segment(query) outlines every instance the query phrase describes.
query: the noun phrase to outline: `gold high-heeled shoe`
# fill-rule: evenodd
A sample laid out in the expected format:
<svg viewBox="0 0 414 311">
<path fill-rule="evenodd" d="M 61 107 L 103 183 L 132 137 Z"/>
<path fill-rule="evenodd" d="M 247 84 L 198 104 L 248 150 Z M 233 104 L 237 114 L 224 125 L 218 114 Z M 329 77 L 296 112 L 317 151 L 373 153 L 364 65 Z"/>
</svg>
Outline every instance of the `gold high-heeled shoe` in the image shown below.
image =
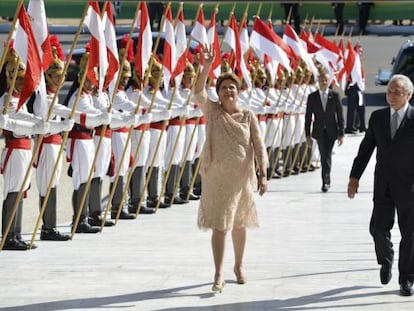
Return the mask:
<svg viewBox="0 0 414 311">
<path fill-rule="evenodd" d="M 238 269 L 234 268 L 234 271 L 236 278 L 238 284 L 245 284 L 246 282 L 246 280 L 244 276 L 241 271 L 242 270 L 236 270 Z"/>
<path fill-rule="evenodd" d="M 212 291 L 214 292 L 217 292 L 222 293 L 223 289 L 225 285 L 225 281 L 224 280 L 220 283 L 214 283 L 212 287 Z"/>
</svg>

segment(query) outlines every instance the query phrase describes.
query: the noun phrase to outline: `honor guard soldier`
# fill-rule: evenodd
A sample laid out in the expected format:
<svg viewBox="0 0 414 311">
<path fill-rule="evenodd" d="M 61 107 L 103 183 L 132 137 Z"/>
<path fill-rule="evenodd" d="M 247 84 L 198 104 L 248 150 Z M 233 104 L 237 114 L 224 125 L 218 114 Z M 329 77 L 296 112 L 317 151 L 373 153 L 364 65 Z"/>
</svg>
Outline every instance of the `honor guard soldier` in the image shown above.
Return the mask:
<svg viewBox="0 0 414 311">
<path fill-rule="evenodd" d="M 93 138 L 94 134 L 94 128 L 87 126 L 82 118 L 81 123 L 76 123 L 69 135 L 66 148 L 67 152 L 67 160 L 70 164 L 69 174 L 72 178 L 73 185 L 74 189 L 72 197 L 72 201 L 74 212 L 74 220 L 79 211 L 81 214 L 79 223 L 76 229 L 76 233 L 96 233 L 100 231 L 100 227 L 91 226 L 88 221 L 89 189 L 86 189 L 86 185 L 89 174 L 92 168 L 92 164 L 95 153 L 95 146 Z M 69 92 L 66 99 L 68 103 L 68 108 L 72 109 L 75 104 L 77 93 L 80 92 L 79 100 L 76 107 L 77 112 L 101 115 L 102 119 L 102 124 L 109 124 L 111 120 L 112 115 L 106 112 L 102 112 L 94 107 L 92 92 L 94 88 L 93 82 L 86 78 L 82 89 L 79 88 L 80 80 L 86 70 L 87 60 L 90 53 L 85 53 L 82 57 L 81 61 L 78 81 L 75 81 L 73 86 Z M 86 197 L 85 204 L 81 207 L 81 200 L 86 190 Z"/>
<path fill-rule="evenodd" d="M 120 206 L 122 197 L 124 192 L 124 177 L 131 167 L 133 161 L 131 147 L 131 141 L 127 141 L 129 126 L 137 127 L 142 124 L 147 124 L 150 120 L 150 116 L 148 113 L 141 115 L 139 113 L 135 115 L 136 103 L 130 100 L 126 92 L 126 88 L 132 75 L 131 66 L 127 59 L 123 61 L 120 72 L 121 77 L 114 101 L 114 110 L 123 113 L 129 114 L 132 118 L 133 122 L 127 123 L 128 127 L 124 126 L 113 129 L 112 138 L 112 147 L 115 165 L 114 164 L 115 173 L 119 174 L 119 176 L 112 201 L 111 214 L 111 218 L 115 218 L 119 208 L 121 208 L 120 219 L 132 219 L 136 218 L 135 212 L 131 214 L 129 206 L 127 210 Z M 144 208 L 141 213 L 153 214 L 154 210 Z M 125 158 L 121 166 L 120 159 L 123 152 L 125 152 Z M 114 176 L 111 176 L 111 188 L 114 187 Z M 120 55 L 124 52 L 120 51 Z"/>
<path fill-rule="evenodd" d="M 71 123 L 45 122 L 40 118 L 28 112 L 25 104 L 19 108 L 18 106 L 20 94 L 23 86 L 26 69 L 24 63 L 20 61 L 14 51 L 10 50 L 5 72 L 7 81 L 7 89 L 0 99 L 0 109 L 7 113 L 6 122 L 3 132 L 5 139 L 5 147 L 2 151 L 0 172 L 3 174 L 3 192 L 4 198 L 2 212 L 2 235 L 6 235 L 6 227 L 11 222 L 10 226 L 3 249 L 8 250 L 27 250 L 29 246 L 21 235 L 22 225 L 23 197 L 26 197 L 29 187 L 31 171 L 25 185 L 23 185 L 25 175 L 29 168 L 32 156 L 32 142 L 31 135 L 36 134 L 57 133 L 70 128 Z M 19 192 L 22 188 L 23 192 L 18 203 Z M 13 76 L 16 75 L 15 85 L 13 85 Z M 37 247 L 32 244 L 32 248 Z"/>
<path fill-rule="evenodd" d="M 192 103 L 192 108 L 189 113 L 189 117 L 185 120 L 185 132 L 184 153 L 181 161 L 181 165 L 184 166 L 183 173 L 180 183 L 180 197 L 183 199 L 198 200 L 199 196 L 190 191 L 191 184 L 193 177 L 194 156 L 196 151 L 198 130 L 200 119 L 203 115 L 201 109 L 196 104 Z M 186 98 L 186 96 L 190 96 L 191 92 L 195 79 L 196 73 L 194 67 L 191 63 L 187 63 L 186 67 L 183 74 L 180 90 L 180 95 L 182 98 Z M 187 153 L 187 157 L 185 158 L 185 153 Z"/>
</svg>

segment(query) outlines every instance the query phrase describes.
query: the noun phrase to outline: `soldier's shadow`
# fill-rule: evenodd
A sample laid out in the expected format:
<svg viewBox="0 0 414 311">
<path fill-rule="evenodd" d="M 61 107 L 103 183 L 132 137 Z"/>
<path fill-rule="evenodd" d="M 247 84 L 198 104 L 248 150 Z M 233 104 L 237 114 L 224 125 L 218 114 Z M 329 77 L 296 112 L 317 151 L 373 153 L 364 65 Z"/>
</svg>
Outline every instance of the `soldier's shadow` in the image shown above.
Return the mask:
<svg viewBox="0 0 414 311">
<path fill-rule="evenodd" d="M 394 302 L 385 302 L 379 299 L 374 303 L 364 303 L 360 302 L 351 304 L 346 300 L 353 300 L 373 296 L 395 295 L 398 293 L 394 290 L 365 293 L 354 293 L 352 292 L 368 289 L 378 288 L 380 287 L 357 286 L 346 287 L 338 288 L 309 295 L 286 299 L 274 299 L 223 304 L 219 306 L 221 311 L 240 310 L 295 310 L 318 309 L 326 309 L 328 306 L 319 306 L 314 304 L 319 304 L 328 303 L 329 308 L 358 307 L 362 307 L 365 305 L 382 305 Z M 165 299 L 181 297 L 190 297 L 194 296 L 203 299 L 216 295 L 210 292 L 201 294 L 190 294 L 182 292 L 202 287 L 210 287 L 211 283 L 204 283 L 161 290 L 155 290 L 104 297 L 98 297 L 82 298 L 30 304 L 13 307 L 4 308 L 0 308 L 0 310 L 17 311 L 50 311 L 78 309 L 85 310 L 99 308 L 114 309 L 121 308 L 134 308 L 136 303 L 141 301 L 159 299 Z M 215 306 L 193 306 L 191 307 L 182 307 L 158 309 L 158 311 L 165 310 L 175 311 L 182 310 L 212 310 Z"/>
</svg>

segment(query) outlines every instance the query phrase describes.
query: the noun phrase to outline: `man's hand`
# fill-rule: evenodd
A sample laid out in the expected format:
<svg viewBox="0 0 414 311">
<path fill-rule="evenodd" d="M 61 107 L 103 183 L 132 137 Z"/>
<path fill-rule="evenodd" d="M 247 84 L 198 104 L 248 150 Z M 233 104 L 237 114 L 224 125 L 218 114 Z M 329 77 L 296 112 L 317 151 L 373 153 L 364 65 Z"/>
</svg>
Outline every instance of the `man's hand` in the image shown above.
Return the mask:
<svg viewBox="0 0 414 311">
<path fill-rule="evenodd" d="M 359 185 L 359 181 L 358 179 L 354 177 L 350 177 L 348 185 L 348 197 L 351 199 L 353 199 L 355 195 L 358 191 Z"/>
<path fill-rule="evenodd" d="M 343 138 L 345 137 L 342 136 L 340 136 L 337 138 L 338 142 L 338 146 L 341 146 L 343 143 Z"/>
<path fill-rule="evenodd" d="M 306 139 L 306 141 L 308 148 L 311 148 L 313 143 L 311 136 L 307 136 Z"/>
</svg>

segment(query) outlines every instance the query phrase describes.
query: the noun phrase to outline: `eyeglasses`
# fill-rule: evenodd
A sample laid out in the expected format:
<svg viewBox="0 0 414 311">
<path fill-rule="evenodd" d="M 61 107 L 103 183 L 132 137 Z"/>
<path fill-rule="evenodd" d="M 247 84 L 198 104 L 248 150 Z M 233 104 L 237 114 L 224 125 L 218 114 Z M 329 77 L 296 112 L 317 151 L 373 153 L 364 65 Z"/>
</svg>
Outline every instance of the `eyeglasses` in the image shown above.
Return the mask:
<svg viewBox="0 0 414 311">
<path fill-rule="evenodd" d="M 388 89 L 387 92 L 388 95 L 391 95 L 400 97 L 406 94 L 405 92 L 396 90 L 397 91 L 393 91 Z"/>
</svg>

